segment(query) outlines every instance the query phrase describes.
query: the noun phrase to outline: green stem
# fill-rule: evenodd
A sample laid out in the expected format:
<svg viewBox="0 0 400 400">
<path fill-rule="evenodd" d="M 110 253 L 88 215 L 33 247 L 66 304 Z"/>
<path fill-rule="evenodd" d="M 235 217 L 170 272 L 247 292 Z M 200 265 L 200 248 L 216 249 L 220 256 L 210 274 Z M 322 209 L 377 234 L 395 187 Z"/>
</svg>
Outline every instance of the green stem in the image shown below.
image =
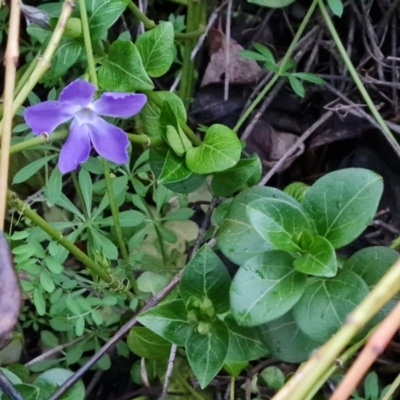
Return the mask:
<svg viewBox="0 0 400 400">
<path fill-rule="evenodd" d="M 63 6 L 61 13 L 56 26 L 48 44 L 42 56 L 37 61 L 35 68 L 20 91 L 15 98 L 13 104 L 12 114 L 15 115 L 34 87 L 44 74 L 50 67 L 52 58 L 62 37 L 69 18 L 74 8 L 74 2 L 70 0 L 65 0 Z"/>
<path fill-rule="evenodd" d="M 345 65 L 353 79 L 353 80 L 364 100 L 377 122 L 380 126 L 384 134 L 398 152 L 400 152 L 400 146 L 389 129 L 386 124 L 365 88 L 344 47 L 332 21 L 326 8 L 323 0 L 317 0 L 320 10 L 328 29 Z"/>
<path fill-rule="evenodd" d="M 95 64 L 90 34 L 89 25 L 86 8 L 86 4 L 85 0 L 79 0 L 80 9 L 80 13 L 82 25 L 83 34 L 86 53 L 89 73 L 89 79 L 91 83 L 98 87 L 97 77 Z"/>
<path fill-rule="evenodd" d="M 89 216 L 88 216 L 84 200 L 80 185 L 76 174 L 75 172 L 71 172 L 71 176 L 74 187 L 79 199 L 84 216 L 86 220 L 89 220 Z"/>
<path fill-rule="evenodd" d="M 141 11 L 132 0 L 128 2 L 128 7 L 129 9 L 138 20 L 143 23 L 144 26 L 146 30 L 156 27 L 156 23 L 152 20 L 151 20 L 143 13 Z"/>
<path fill-rule="evenodd" d="M 40 51 L 37 56 L 32 60 L 28 67 L 27 67 L 18 81 L 14 92 L 14 96 L 16 96 L 22 89 L 26 84 L 31 74 L 32 74 L 36 67 L 38 61 L 37 61 L 40 57 Z"/>
<path fill-rule="evenodd" d="M 198 29 L 191 32 L 179 33 L 175 33 L 175 39 L 178 40 L 189 40 L 198 39 L 201 35 L 205 33 L 205 27 L 202 25 L 200 25 L 200 26 Z"/>
<path fill-rule="evenodd" d="M 189 106 L 193 88 L 194 78 L 194 62 L 191 58 L 191 55 L 196 43 L 194 39 L 185 41 L 182 69 L 182 73 L 181 82 L 178 93 L 187 108 Z M 191 34 L 199 29 L 202 8 L 204 0 L 188 0 L 187 15 L 187 21 L 186 28 L 187 34 Z"/>
<path fill-rule="evenodd" d="M 109 165 L 107 160 L 103 159 L 104 172 L 107 192 L 109 198 L 110 206 L 117 238 L 123 259 L 126 264 L 130 263 L 129 262 L 129 256 L 122 232 L 119 219 L 119 211 L 117 206 L 115 202 L 115 197 L 112 186 L 111 173 L 110 175 Z"/>
<path fill-rule="evenodd" d="M 284 56 L 280 62 L 278 71 L 266 85 L 256 98 L 250 105 L 246 111 L 241 117 L 233 129 L 236 133 L 238 131 L 245 121 L 262 100 L 264 97 L 278 80 L 283 76 L 287 62 L 289 61 L 311 17 L 316 7 L 318 0 L 313 0 L 313 2 L 309 8 L 296 34 L 287 51 Z"/>
<path fill-rule="evenodd" d="M 190 127 L 185 123 L 181 121 L 179 122 L 180 126 L 185 133 L 186 135 L 189 139 L 194 145 L 199 146 L 203 143 L 202 142 L 196 135 Z M 163 105 L 164 100 L 159 97 L 156 92 L 150 91 L 143 91 L 143 92 L 147 97 L 148 99 L 154 103 L 157 107 L 161 109 Z"/>
<path fill-rule="evenodd" d="M 60 130 L 55 132 L 48 136 L 46 135 L 40 135 L 35 137 L 16 144 L 10 147 L 10 154 L 12 154 L 20 152 L 36 146 L 42 144 L 49 143 L 53 141 L 58 140 L 65 139 L 68 135 L 68 130 Z"/>
<path fill-rule="evenodd" d="M 10 207 L 15 209 L 21 213 L 33 223 L 39 227 L 51 237 L 65 248 L 91 272 L 107 283 L 111 287 L 119 291 L 124 287 L 122 283 L 111 276 L 104 269 L 98 265 L 83 252 L 67 239 L 57 230 L 41 217 L 26 204 L 21 200 L 18 197 L 14 192 L 7 190 L 7 201 Z M 128 297 L 132 298 L 132 293 L 125 291 Z"/>
</svg>

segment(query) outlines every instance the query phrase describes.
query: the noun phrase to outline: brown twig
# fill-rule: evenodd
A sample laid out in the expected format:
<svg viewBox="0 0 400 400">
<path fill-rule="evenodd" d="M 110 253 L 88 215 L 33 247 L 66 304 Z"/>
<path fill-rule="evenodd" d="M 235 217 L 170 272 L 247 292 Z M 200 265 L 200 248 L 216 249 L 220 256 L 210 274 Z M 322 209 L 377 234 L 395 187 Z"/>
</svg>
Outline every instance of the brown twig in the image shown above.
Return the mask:
<svg viewBox="0 0 400 400">
<path fill-rule="evenodd" d="M 392 337 L 400 325 L 400 301 L 396 306 L 379 326 L 372 335 L 364 348 L 345 376 L 344 378 L 335 392 L 331 397 L 330 400 L 347 400 L 351 394 L 378 356 L 382 353 Z"/>
</svg>

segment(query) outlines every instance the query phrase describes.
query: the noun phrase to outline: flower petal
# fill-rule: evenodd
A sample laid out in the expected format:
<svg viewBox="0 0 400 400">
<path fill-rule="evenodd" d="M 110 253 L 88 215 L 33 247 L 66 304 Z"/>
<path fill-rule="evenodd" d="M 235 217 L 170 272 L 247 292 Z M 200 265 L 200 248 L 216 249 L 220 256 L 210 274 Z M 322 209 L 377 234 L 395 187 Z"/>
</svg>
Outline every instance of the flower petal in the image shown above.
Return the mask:
<svg viewBox="0 0 400 400">
<path fill-rule="evenodd" d="M 88 82 L 81 80 L 76 80 L 64 88 L 58 100 L 63 103 L 72 103 L 79 106 L 84 107 L 89 106 L 92 102 L 94 94 L 96 90 L 95 86 Z"/>
<path fill-rule="evenodd" d="M 93 124 L 88 124 L 91 141 L 95 149 L 99 155 L 108 160 L 120 165 L 125 163 L 129 160 L 127 150 L 129 145 L 129 141 L 126 133 L 122 130 L 110 124 L 99 117 L 95 117 Z"/>
<path fill-rule="evenodd" d="M 24 113 L 24 118 L 26 123 L 32 130 L 32 131 L 36 136 L 45 132 L 52 133 L 58 126 L 72 118 L 73 116 L 68 108 L 63 107 L 58 101 L 44 101 L 46 102 L 39 103 L 27 108 Z"/>
<path fill-rule="evenodd" d="M 104 93 L 100 98 L 100 99 L 94 102 L 93 107 L 94 111 L 99 115 L 117 118 L 127 118 L 131 117 L 141 111 L 146 103 L 147 99 L 146 95 L 140 94 L 110 93 Z"/>
<path fill-rule="evenodd" d="M 70 133 L 67 139 L 61 150 L 60 154 L 58 167 L 62 174 L 64 174 L 74 170 L 81 164 L 88 160 L 90 152 L 90 139 L 88 127 L 86 124 L 79 124 L 75 119 L 71 125 Z"/>
</svg>

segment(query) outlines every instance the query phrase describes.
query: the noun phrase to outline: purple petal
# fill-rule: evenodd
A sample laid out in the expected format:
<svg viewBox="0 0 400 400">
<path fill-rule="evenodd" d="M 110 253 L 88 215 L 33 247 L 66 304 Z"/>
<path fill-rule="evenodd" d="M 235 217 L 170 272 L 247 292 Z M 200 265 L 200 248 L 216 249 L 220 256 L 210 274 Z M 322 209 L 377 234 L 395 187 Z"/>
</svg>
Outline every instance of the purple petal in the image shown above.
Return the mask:
<svg viewBox="0 0 400 400">
<path fill-rule="evenodd" d="M 44 132 L 51 133 L 60 125 L 73 117 L 71 111 L 68 107 L 64 107 L 57 101 L 46 101 L 27 108 L 24 113 L 24 118 L 26 123 L 32 130 L 33 134 L 38 135 L 44 133 Z"/>
<path fill-rule="evenodd" d="M 129 141 L 125 132 L 119 128 L 115 127 L 99 117 L 95 117 L 93 124 L 88 124 L 91 141 L 95 149 L 100 156 L 119 165 L 124 164 L 128 161 L 128 154 L 127 150 L 129 145 Z"/>
<path fill-rule="evenodd" d="M 95 86 L 88 82 L 81 80 L 76 80 L 64 88 L 59 98 L 60 102 L 72 103 L 79 106 L 84 107 L 89 106 L 92 102 L 94 94 L 96 90 Z"/>
<path fill-rule="evenodd" d="M 94 102 L 93 107 L 94 111 L 99 115 L 117 118 L 127 118 L 131 117 L 141 111 L 146 103 L 147 99 L 146 95 L 140 94 L 109 93 L 104 93 L 100 98 L 100 99 Z"/>
<path fill-rule="evenodd" d="M 71 125 L 70 133 L 67 139 L 61 150 L 60 154 L 58 167 L 62 174 L 64 174 L 74 170 L 81 164 L 88 160 L 90 151 L 90 139 L 88 125 L 84 124 L 79 124 L 75 119 Z"/>
</svg>

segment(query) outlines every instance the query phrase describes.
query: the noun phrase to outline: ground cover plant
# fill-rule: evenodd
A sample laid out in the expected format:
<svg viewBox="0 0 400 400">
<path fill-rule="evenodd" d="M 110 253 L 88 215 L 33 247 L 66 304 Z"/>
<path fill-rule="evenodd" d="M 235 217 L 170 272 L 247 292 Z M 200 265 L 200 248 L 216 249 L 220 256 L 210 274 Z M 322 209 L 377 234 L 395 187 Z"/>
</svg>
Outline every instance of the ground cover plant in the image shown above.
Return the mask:
<svg viewBox="0 0 400 400">
<path fill-rule="evenodd" d="M 73 0 L 20 3 L 12 0 L 0 9 L 0 38 L 5 47 L 3 101 L 1 105 L 0 216 L 2 234 L 0 238 L 0 399 L 172 399 L 184 396 L 199 399 L 386 399 L 396 398 L 399 386 L 397 349 L 399 272 L 397 247 L 400 228 L 398 158 L 400 154 L 398 139 L 397 2 L 254 0 L 215 4 L 192 0 L 156 1 L 146 4 L 123 0 Z"/>
</svg>

